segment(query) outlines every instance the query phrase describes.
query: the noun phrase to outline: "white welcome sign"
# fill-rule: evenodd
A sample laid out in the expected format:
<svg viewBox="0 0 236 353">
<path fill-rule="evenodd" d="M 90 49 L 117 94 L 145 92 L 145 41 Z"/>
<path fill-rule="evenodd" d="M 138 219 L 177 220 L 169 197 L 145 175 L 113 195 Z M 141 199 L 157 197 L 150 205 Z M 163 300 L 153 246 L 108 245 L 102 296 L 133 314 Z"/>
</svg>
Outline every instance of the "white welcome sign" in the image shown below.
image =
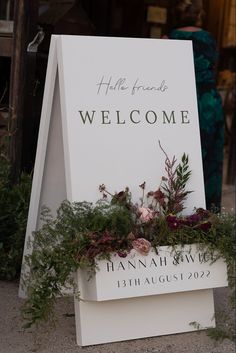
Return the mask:
<svg viewBox="0 0 236 353">
<path fill-rule="evenodd" d="M 95 201 L 99 198 L 98 185 L 104 183 L 112 192 L 123 190 L 126 186 L 130 187 L 135 200 L 140 198 L 140 185 L 144 180 L 150 189 L 157 188 L 164 171 L 164 163 L 165 157 L 158 145 L 158 139 L 169 156 L 181 157 L 185 151 L 190 157 L 190 166 L 193 171 L 193 176 L 188 188 L 195 191 L 188 200 L 187 210 L 191 212 L 194 206 L 204 205 L 203 181 L 201 163 L 201 153 L 198 122 L 198 118 L 191 44 L 184 42 L 160 40 L 81 37 L 77 38 L 61 36 L 58 41 L 59 85 L 60 83 L 66 184 L 67 196 L 70 200 L 82 200 Z"/>
<path fill-rule="evenodd" d="M 197 106 L 192 48 L 191 41 L 92 37 L 80 36 L 53 36 L 50 49 L 33 182 L 26 236 L 26 244 L 32 236 L 32 232 L 39 228 L 41 207 L 46 204 L 55 213 L 62 200 L 95 202 L 100 196 L 98 186 L 103 183 L 112 192 L 119 191 L 129 186 L 134 199 L 138 200 L 141 195 L 139 185 L 145 181 L 147 186 L 147 191 L 157 189 L 164 174 L 165 156 L 159 146 L 159 141 L 170 158 L 174 155 L 179 159 L 184 153 L 188 154 L 192 176 L 187 189 L 195 191 L 190 194 L 186 203 L 186 212 L 191 212 L 194 207 L 204 207 L 205 203 Z M 105 302 L 75 301 L 77 344 L 84 345 L 194 330 L 188 322 L 198 320 L 204 326 L 215 325 L 211 320 L 214 312 L 212 289 L 173 294 L 145 296 L 140 298 L 109 300 Z M 165 312 L 167 322 L 166 327 L 153 310 L 153 305 Z M 138 313 L 140 320 L 146 318 L 147 324 L 144 330 L 131 318 Z M 24 256 L 31 250 L 25 246 Z M 192 301 L 198 302 L 196 311 Z M 20 288 L 20 296 L 25 293 Z M 167 312 L 170 305 L 172 312 Z M 113 318 L 117 318 L 116 325 Z"/>
<path fill-rule="evenodd" d="M 33 191 L 37 187 L 37 198 L 33 206 L 36 212 L 44 203 L 54 210 L 65 197 L 71 201 L 95 201 L 100 197 L 98 185 L 104 183 L 111 192 L 123 190 L 127 185 L 131 189 L 134 199 L 140 199 L 140 185 L 145 180 L 148 190 L 156 189 L 164 172 L 164 163 L 165 157 L 158 144 L 159 140 L 171 159 L 174 155 L 179 159 L 185 151 L 189 155 L 191 168 L 193 172 L 188 188 L 195 191 L 188 198 L 186 211 L 192 211 L 194 207 L 205 205 L 196 95 L 191 43 L 186 41 L 177 41 L 142 39 L 61 36 L 52 38 L 39 140 L 38 153 L 35 167 L 36 181 L 33 186 Z"/>
</svg>

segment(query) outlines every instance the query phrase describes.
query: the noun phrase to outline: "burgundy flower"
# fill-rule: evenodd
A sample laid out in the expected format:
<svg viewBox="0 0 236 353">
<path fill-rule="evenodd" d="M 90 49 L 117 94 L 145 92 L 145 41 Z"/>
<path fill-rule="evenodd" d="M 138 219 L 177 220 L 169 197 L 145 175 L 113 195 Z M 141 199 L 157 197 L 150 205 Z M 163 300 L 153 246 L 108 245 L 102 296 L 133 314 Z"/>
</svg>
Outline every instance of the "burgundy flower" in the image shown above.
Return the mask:
<svg viewBox="0 0 236 353">
<path fill-rule="evenodd" d="M 122 258 L 128 257 L 127 256 L 127 252 L 125 251 L 120 250 L 118 251 L 117 252 L 118 256 Z"/>
<path fill-rule="evenodd" d="M 154 195 L 154 197 L 158 202 L 162 201 L 165 197 L 165 194 L 159 189 L 155 191 L 153 197 Z"/>
<path fill-rule="evenodd" d="M 202 218 L 200 219 L 205 219 L 209 217 L 210 213 L 209 211 L 202 208 L 198 208 L 196 211 L 196 213 Z"/>
<path fill-rule="evenodd" d="M 203 223 L 199 224 L 199 228 L 205 232 L 209 231 L 212 225 L 212 223 L 208 221 L 204 221 L 206 222 L 201 222 Z"/>
<path fill-rule="evenodd" d="M 114 195 L 114 199 L 120 202 L 122 202 L 122 203 L 127 201 L 127 198 L 129 189 L 127 187 L 124 192 L 124 190 L 119 192 Z"/>
<path fill-rule="evenodd" d="M 166 218 L 167 223 L 170 229 L 175 230 L 173 229 L 178 229 L 181 224 L 181 222 L 175 215 L 169 214 Z"/>
<path fill-rule="evenodd" d="M 121 191 L 115 195 L 117 198 L 123 198 L 125 194 L 125 191 Z"/>
<path fill-rule="evenodd" d="M 148 255 L 149 252 L 151 247 L 151 243 L 147 240 L 143 238 L 139 238 L 135 240 L 132 243 L 133 248 L 138 252 L 143 255 Z"/>
<path fill-rule="evenodd" d="M 196 225 L 197 223 L 201 221 L 201 216 L 198 214 L 193 214 L 191 215 L 186 217 L 186 224 L 190 226 Z"/>
<path fill-rule="evenodd" d="M 150 197 L 154 195 L 154 192 L 153 191 L 150 191 L 147 193 L 147 197 Z"/>
</svg>

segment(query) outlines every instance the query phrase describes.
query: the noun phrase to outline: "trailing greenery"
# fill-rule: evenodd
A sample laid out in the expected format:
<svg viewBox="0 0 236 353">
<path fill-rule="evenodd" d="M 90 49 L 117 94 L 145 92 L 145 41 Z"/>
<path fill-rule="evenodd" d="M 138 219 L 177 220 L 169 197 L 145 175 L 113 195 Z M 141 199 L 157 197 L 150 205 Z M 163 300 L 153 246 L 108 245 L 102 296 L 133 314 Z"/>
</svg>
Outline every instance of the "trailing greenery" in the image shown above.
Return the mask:
<svg viewBox="0 0 236 353">
<path fill-rule="evenodd" d="M 0 279 L 5 279 L 9 280 L 17 278 L 20 272 L 22 259 L 28 211 L 29 201 L 31 186 L 31 176 L 22 173 L 19 183 L 15 185 L 11 185 L 9 176 L 10 170 L 10 166 L 7 160 L 1 154 L 0 159 Z"/>
<path fill-rule="evenodd" d="M 232 341 L 236 341 L 235 320 L 235 306 L 234 308 L 234 312 L 230 315 L 222 311 L 216 313 L 216 315 L 215 319 L 217 323 L 217 326 L 213 328 L 208 328 L 201 326 L 198 322 L 194 321 L 189 324 L 194 327 L 197 330 L 201 330 L 206 329 L 207 335 L 213 339 L 217 341 L 223 341 L 224 339 L 228 339 Z"/>
<path fill-rule="evenodd" d="M 178 213 L 184 209 L 184 202 L 188 193 L 185 188 L 191 173 L 188 166 L 188 158 L 185 154 L 176 168 L 176 158 L 171 161 L 166 157 L 166 171 L 167 177 L 163 177 L 159 188 L 155 191 L 145 192 L 145 182 L 140 185 L 142 196 L 139 205 L 132 202 L 132 196 L 128 188 L 118 193 L 112 194 L 107 190 L 105 185 L 100 185 L 99 189 L 104 197 L 95 204 L 84 202 L 71 203 L 64 201 L 58 209 L 56 218 L 52 218 L 48 209 L 43 209 L 43 227 L 35 232 L 33 243 L 28 245 L 33 247 L 33 253 L 25 258 L 30 270 L 25 277 L 25 283 L 28 293 L 28 297 L 23 308 L 23 313 L 27 327 L 53 317 L 53 308 L 58 296 L 62 295 L 61 290 L 68 285 L 73 286 L 75 293 L 79 296 L 78 289 L 73 281 L 72 273 L 81 268 L 85 268 L 93 274 L 96 269 L 98 260 L 104 258 L 109 259 L 111 254 L 115 252 L 121 257 L 125 257 L 133 248 L 144 255 L 148 253 L 151 246 L 158 251 L 158 247 L 162 245 L 169 245 L 175 248 L 176 244 L 189 244 L 198 243 L 210 254 L 216 252 L 227 260 L 229 283 L 235 294 L 235 257 L 236 253 L 235 230 L 235 216 L 231 214 L 215 214 L 203 209 L 196 209 L 193 214 L 185 216 Z M 233 295 L 233 302 L 235 306 L 235 296 Z"/>
</svg>

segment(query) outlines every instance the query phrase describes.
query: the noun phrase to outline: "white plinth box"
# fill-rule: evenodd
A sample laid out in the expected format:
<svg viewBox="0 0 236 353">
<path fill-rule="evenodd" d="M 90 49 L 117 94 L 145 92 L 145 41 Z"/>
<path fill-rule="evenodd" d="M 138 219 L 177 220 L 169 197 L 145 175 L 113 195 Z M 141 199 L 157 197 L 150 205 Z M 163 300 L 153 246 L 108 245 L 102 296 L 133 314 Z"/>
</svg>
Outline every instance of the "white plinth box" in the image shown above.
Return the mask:
<svg viewBox="0 0 236 353">
<path fill-rule="evenodd" d="M 189 245 L 182 248 L 178 248 L 174 251 L 167 247 L 160 247 L 157 255 L 153 248 L 147 256 L 140 255 L 134 249 L 125 259 L 113 254 L 110 261 L 104 260 L 98 261 L 99 271 L 88 281 L 88 275 L 86 271 L 78 271 L 78 281 L 82 301 L 75 300 L 76 329 L 77 343 L 81 346 L 148 337 L 191 331 L 196 330 L 190 322 L 197 322 L 204 328 L 215 327 L 213 288 L 228 286 L 226 263 L 221 258 L 212 263 L 212 257 L 196 245 Z"/>
</svg>

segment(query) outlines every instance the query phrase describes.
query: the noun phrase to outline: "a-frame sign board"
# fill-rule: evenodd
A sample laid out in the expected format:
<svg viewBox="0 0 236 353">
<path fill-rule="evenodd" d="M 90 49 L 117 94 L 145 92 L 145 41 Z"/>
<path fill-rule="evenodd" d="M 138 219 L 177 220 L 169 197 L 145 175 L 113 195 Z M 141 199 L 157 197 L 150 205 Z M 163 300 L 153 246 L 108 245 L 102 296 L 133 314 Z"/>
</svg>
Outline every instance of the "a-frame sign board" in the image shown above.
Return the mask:
<svg viewBox="0 0 236 353">
<path fill-rule="evenodd" d="M 40 213 L 42 205 L 48 206 L 54 213 L 63 200 L 76 201 L 86 200 L 94 202 L 100 197 L 98 186 L 103 183 L 112 191 L 119 191 L 129 186 L 135 200 L 140 198 L 139 185 L 145 180 L 148 190 L 156 189 L 164 172 L 164 163 L 165 157 L 158 145 L 158 140 L 170 157 L 175 156 L 179 159 L 185 151 L 189 156 L 192 178 L 189 184 L 189 190 L 195 190 L 188 197 L 186 212 L 191 212 L 194 207 L 205 207 L 197 106 L 192 49 L 191 42 L 185 41 L 96 37 L 76 36 L 53 36 L 51 42 L 41 120 L 29 213 L 26 238 L 26 244 L 34 231 L 40 227 Z M 198 321 L 204 326 L 213 326 L 211 319 L 214 312 L 212 289 L 189 292 L 101 302 L 87 301 L 75 302 L 77 341 L 79 345 L 86 345 L 194 330 L 189 324 L 190 321 Z M 25 246 L 24 256 L 31 251 Z M 24 296 L 24 291 L 20 289 L 20 295 Z"/>
</svg>

